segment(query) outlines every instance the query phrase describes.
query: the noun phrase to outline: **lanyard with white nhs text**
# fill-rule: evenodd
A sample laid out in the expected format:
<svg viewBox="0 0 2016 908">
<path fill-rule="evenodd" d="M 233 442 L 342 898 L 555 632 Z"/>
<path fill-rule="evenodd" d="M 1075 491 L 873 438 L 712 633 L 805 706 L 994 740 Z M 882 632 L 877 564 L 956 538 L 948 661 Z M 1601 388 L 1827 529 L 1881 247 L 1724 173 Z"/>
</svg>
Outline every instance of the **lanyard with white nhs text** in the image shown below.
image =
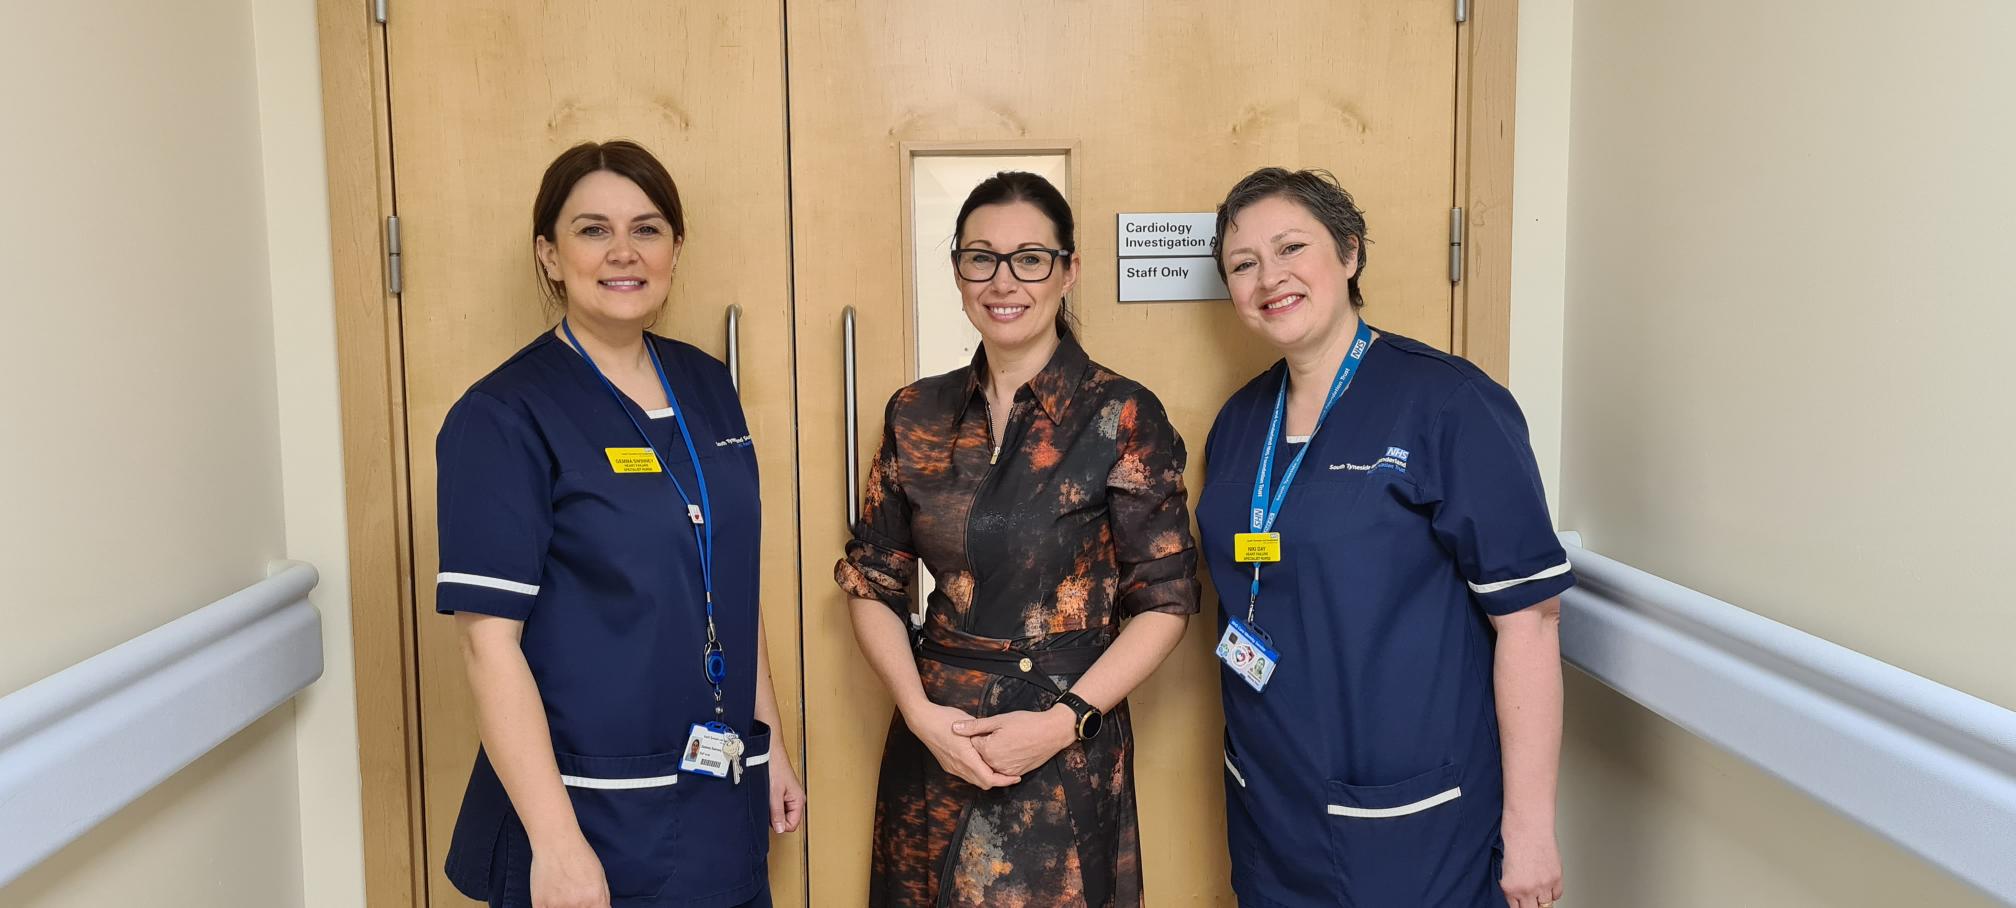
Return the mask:
<svg viewBox="0 0 2016 908">
<path fill-rule="evenodd" d="M 1285 503 L 1290 486 L 1329 413 L 1351 384 L 1372 340 L 1372 328 L 1360 318 L 1352 346 L 1340 365 L 1307 442 L 1286 467 L 1278 486 L 1270 496 L 1269 487 L 1274 459 L 1284 420 L 1288 377 L 1285 371 L 1277 395 L 1253 488 L 1249 518 L 1250 533 L 1235 534 L 1235 559 L 1253 564 L 1246 624 L 1254 624 L 1262 563 L 1280 559 L 1280 540 L 1273 527 Z"/>
</svg>

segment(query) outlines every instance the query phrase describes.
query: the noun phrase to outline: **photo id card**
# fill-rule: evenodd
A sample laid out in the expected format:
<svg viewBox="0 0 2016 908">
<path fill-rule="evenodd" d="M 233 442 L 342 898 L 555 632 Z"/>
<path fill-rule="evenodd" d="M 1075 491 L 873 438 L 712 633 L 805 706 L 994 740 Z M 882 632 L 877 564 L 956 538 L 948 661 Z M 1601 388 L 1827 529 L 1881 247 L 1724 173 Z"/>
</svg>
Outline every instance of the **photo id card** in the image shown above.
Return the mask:
<svg viewBox="0 0 2016 908">
<path fill-rule="evenodd" d="M 1256 691 L 1262 691 L 1274 672 L 1278 662 L 1278 652 L 1268 643 L 1266 638 L 1237 617 L 1228 619 L 1227 629 L 1216 647 L 1216 654 L 1225 665 Z"/>
<path fill-rule="evenodd" d="M 718 778 L 727 778 L 731 769 L 732 759 L 728 753 L 729 742 L 736 739 L 735 733 L 724 725 L 695 723 L 692 727 L 679 764 L 679 771 Z"/>
</svg>

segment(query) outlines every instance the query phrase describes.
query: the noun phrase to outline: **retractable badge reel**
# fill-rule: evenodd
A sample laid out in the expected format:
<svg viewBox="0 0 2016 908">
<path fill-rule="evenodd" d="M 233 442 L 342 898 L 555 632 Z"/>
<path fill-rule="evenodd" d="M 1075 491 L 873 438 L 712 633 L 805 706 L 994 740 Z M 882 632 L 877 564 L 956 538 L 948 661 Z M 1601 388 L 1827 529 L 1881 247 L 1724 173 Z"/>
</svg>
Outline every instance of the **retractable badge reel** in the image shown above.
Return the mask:
<svg viewBox="0 0 2016 908">
<path fill-rule="evenodd" d="M 708 642 L 703 650 L 703 673 L 714 690 L 716 720 L 708 723 L 693 723 L 680 766 L 681 771 L 719 778 L 731 778 L 739 786 L 743 771 L 744 743 L 736 732 L 720 718 L 724 715 L 722 686 L 726 678 L 726 660 L 710 617 L 708 624 Z"/>
</svg>

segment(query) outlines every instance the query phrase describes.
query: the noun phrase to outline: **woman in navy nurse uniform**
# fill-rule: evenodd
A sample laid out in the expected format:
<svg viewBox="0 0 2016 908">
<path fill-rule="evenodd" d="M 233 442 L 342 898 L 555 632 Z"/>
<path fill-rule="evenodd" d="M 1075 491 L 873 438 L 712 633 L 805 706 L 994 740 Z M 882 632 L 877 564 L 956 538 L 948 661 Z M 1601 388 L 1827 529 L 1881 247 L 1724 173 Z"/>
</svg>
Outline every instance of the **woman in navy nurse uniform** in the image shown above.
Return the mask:
<svg viewBox="0 0 2016 908">
<path fill-rule="evenodd" d="M 676 186 L 659 161 L 632 142 L 571 147 L 549 166 L 534 204 L 533 240 L 539 268 L 564 317 L 477 383 L 453 406 L 438 437 L 440 565 L 437 609 L 457 615 L 482 741 L 447 856 L 447 876 L 463 893 L 497 907 L 572 908 L 768 906 L 767 836 L 799 825 L 805 796 L 772 729 L 779 719 L 758 621 L 759 500 L 755 454 L 738 400 L 724 366 L 690 345 L 648 333 L 665 302 L 686 232 Z"/>
<path fill-rule="evenodd" d="M 1557 599 L 1574 581 L 1551 525 L 1522 416 L 1508 392 L 1467 361 L 1362 323 L 1357 279 L 1365 262 L 1365 224 L 1351 197 L 1326 174 L 1268 168 L 1241 180 L 1219 209 L 1217 249 L 1237 315 L 1285 357 L 1226 402 L 1206 444 L 1207 478 L 1198 513 L 1209 571 L 1222 599 L 1219 652 L 1226 733 L 1227 814 L 1234 886 L 1244 906 L 1500 907 L 1545 908 L 1561 897 L 1561 870 L 1553 827 L 1561 717 Z"/>
</svg>

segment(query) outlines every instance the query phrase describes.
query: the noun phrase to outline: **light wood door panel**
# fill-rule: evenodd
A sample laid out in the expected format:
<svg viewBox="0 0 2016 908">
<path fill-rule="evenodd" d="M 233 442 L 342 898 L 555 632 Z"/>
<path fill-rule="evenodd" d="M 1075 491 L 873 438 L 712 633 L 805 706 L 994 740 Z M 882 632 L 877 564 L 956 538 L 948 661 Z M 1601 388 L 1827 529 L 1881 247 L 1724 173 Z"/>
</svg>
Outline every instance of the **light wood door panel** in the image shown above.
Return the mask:
<svg viewBox="0 0 2016 908">
<path fill-rule="evenodd" d="M 1221 302 L 1118 304 L 1114 218 L 1120 211 L 1210 211 L 1237 178 L 1258 166 L 1323 167 L 1334 171 L 1366 210 L 1373 242 L 1364 283 L 1372 323 L 1447 348 L 1451 338 L 1447 227 L 1454 185 L 1456 28 L 1447 2 L 1344 4 L 1318 0 L 1251 6 L 1188 0 L 1154 3 L 1037 2 L 1011 5 L 915 0 L 792 3 L 788 26 L 803 525 L 805 675 L 812 793 L 811 866 L 819 906 L 865 902 L 875 774 L 890 714 L 889 700 L 855 649 L 843 596 L 831 582 L 831 566 L 846 538 L 844 451 L 854 443 L 866 464 L 880 438 L 880 417 L 888 394 L 910 380 L 915 321 L 905 290 L 902 161 L 906 143 L 986 149 L 1070 148 L 1083 274 L 1073 300 L 1091 356 L 1155 390 L 1190 446 L 1192 500 L 1202 479 L 1201 444 L 1225 397 L 1273 360 Z M 1144 864 L 1149 905 L 1231 904 L 1223 830 L 1219 703 L 1208 604 L 1178 652 L 1134 696 Z M 845 438 L 842 391 L 842 309 L 859 311 L 859 439 Z M 917 230 L 950 233 L 950 223 L 916 225 Z"/>
<path fill-rule="evenodd" d="M 603 0 L 593 3 L 529 3 L 510 0 L 401 0 L 387 29 L 397 206 L 403 230 L 405 288 L 402 300 L 412 497 L 426 857 L 432 906 L 466 905 L 440 872 L 477 738 L 453 621 L 433 614 L 436 551 L 433 440 L 447 409 L 469 385 L 555 320 L 540 304 L 530 250 L 530 208 L 543 169 L 557 152 L 579 141 L 632 137 L 661 157 L 680 187 L 689 233 L 669 307 L 655 330 L 723 356 L 725 308 L 741 305 L 741 395 L 758 449 L 764 498 L 763 605 L 787 740 L 800 749 L 798 581 L 781 7 L 777 4 L 714 4 Z M 803 903 L 803 833 L 776 841 L 771 864 L 780 906 Z"/>
</svg>

